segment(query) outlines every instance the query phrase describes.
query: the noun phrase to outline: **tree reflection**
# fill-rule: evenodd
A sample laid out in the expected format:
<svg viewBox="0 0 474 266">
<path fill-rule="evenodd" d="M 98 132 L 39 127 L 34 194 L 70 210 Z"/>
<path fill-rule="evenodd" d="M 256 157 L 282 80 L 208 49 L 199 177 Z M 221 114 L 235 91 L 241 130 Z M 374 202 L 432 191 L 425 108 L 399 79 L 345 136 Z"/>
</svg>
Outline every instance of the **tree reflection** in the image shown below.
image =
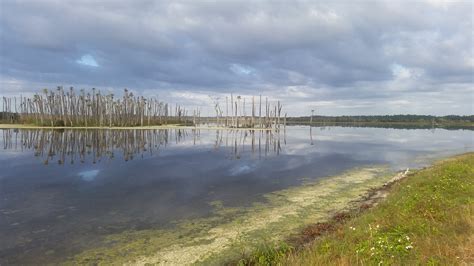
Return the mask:
<svg viewBox="0 0 474 266">
<path fill-rule="evenodd" d="M 179 129 L 129 130 L 72 130 L 4 129 L 1 130 L 3 146 L 5 150 L 33 151 L 35 157 L 41 158 L 45 166 L 53 162 L 59 164 L 90 163 L 95 164 L 105 160 L 110 160 L 119 157 L 126 161 L 132 160 L 137 157 L 152 156 L 172 143 L 176 146 L 181 145 L 197 146 L 202 145 L 201 131 L 196 129 L 189 130 Z M 216 130 L 214 134 L 205 134 L 206 137 L 214 138 L 212 148 L 216 151 L 224 151 L 228 159 L 239 159 L 244 155 L 259 159 L 271 155 L 279 155 L 282 150 L 280 138 L 280 131 L 248 130 Z M 282 133 L 285 139 L 286 134 Z"/>
</svg>

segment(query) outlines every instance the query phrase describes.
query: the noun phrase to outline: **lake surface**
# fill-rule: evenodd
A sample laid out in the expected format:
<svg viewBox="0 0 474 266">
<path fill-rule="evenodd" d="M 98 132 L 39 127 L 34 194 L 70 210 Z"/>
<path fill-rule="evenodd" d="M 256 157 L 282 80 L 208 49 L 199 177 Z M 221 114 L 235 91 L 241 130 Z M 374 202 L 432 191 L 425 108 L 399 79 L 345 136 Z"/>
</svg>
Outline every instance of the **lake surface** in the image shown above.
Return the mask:
<svg viewBox="0 0 474 266">
<path fill-rule="evenodd" d="M 0 265 L 14 264 L 60 262 L 87 248 L 103 245 L 102 240 L 104 236 L 128 230 L 143 230 L 153 228 L 172 228 L 177 221 L 190 220 L 213 215 L 213 201 L 231 207 L 243 207 L 265 201 L 265 194 L 299 185 L 308 180 L 314 180 L 341 173 L 355 167 L 371 165 L 387 165 L 394 171 L 428 165 L 435 159 L 459 153 L 473 151 L 473 130 L 356 128 L 340 127 L 302 127 L 293 126 L 279 132 L 233 130 L 97 130 L 0 130 L 1 147 L 0 152 Z"/>
</svg>

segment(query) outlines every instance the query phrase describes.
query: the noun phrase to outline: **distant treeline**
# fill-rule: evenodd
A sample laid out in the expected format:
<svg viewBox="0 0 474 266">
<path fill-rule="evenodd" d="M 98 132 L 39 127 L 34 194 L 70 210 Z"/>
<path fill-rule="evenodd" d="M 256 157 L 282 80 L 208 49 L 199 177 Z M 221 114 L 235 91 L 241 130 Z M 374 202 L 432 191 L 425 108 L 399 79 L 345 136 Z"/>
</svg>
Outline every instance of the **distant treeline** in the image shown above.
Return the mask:
<svg viewBox="0 0 474 266">
<path fill-rule="evenodd" d="M 333 122 L 324 122 L 322 123 L 313 123 L 313 127 L 318 127 L 322 129 L 333 126 L 341 127 L 360 128 L 375 128 L 398 129 L 431 129 L 440 128 L 450 130 L 457 130 L 461 129 L 470 130 L 474 130 L 474 124 L 462 123 L 458 123 L 454 122 L 449 124 L 446 123 L 442 124 L 429 124 L 415 123 L 401 122 L 397 123 L 383 122 L 374 123 L 366 122 L 357 123 Z M 309 125 L 309 123 L 293 123 L 293 125 Z"/>
<path fill-rule="evenodd" d="M 446 125 L 453 124 L 474 125 L 474 115 L 459 116 L 459 115 L 438 116 L 424 115 L 365 115 L 363 116 L 318 116 L 292 117 L 288 118 L 288 123 L 294 123 L 306 124 L 311 122 L 316 123 L 345 123 L 375 124 L 408 124 L 431 125 Z"/>
</svg>

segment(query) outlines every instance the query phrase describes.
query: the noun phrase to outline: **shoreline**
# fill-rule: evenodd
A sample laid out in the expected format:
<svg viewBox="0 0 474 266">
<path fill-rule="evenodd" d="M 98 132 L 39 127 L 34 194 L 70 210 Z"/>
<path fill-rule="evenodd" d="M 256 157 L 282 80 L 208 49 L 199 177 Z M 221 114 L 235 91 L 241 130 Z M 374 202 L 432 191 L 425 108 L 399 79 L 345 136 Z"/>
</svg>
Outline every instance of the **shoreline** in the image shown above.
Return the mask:
<svg viewBox="0 0 474 266">
<path fill-rule="evenodd" d="M 108 127 L 92 126 L 84 127 L 80 126 L 76 127 L 60 126 L 38 126 L 34 125 L 14 124 L 0 124 L 0 129 L 33 129 L 68 130 L 150 130 L 173 129 L 177 129 L 200 130 L 243 130 L 266 131 L 277 131 L 280 129 L 270 128 L 232 128 L 228 127 L 208 126 L 190 126 L 175 124 L 164 125 L 148 126 L 140 126 L 118 127 Z"/>
<path fill-rule="evenodd" d="M 430 165 L 410 172 L 406 171 L 398 174 L 381 186 L 371 189 L 362 198 L 352 201 L 349 208 L 339 212 L 335 212 L 329 220 L 308 225 L 299 232 L 291 236 L 282 244 L 269 243 L 257 250 L 240 258 L 238 265 L 252 265 L 262 263 L 266 265 L 334 265 L 423 265 L 430 262 L 441 265 L 469 265 L 474 262 L 474 206 L 473 202 L 474 184 L 472 180 L 473 174 L 474 152 L 468 152 L 440 159 Z"/>
<path fill-rule="evenodd" d="M 412 171 L 408 168 L 404 171 L 399 172 L 389 180 L 380 186 L 371 188 L 365 192 L 367 193 L 361 197 L 350 202 L 346 209 L 339 212 L 334 213 L 328 221 L 324 222 L 319 222 L 307 225 L 301 232 L 290 237 L 288 242 L 294 245 L 296 250 L 302 249 L 317 238 L 325 234 L 336 231 L 336 226 L 344 223 L 351 218 L 362 213 L 364 211 L 372 208 L 376 206 L 390 194 L 390 190 L 392 186 L 413 174 L 418 170 Z"/>
<path fill-rule="evenodd" d="M 144 126 L 115 126 L 111 127 L 103 126 L 72 126 L 40 126 L 28 124 L 0 124 L 0 129 L 36 129 L 59 130 L 156 130 L 175 129 L 198 130 L 242 130 L 265 131 L 280 131 L 286 128 L 282 125 L 280 129 L 276 128 L 263 128 L 241 127 L 237 128 L 217 126 L 205 126 L 201 125 L 197 126 L 175 124 Z M 291 127 L 297 126 L 326 127 L 353 127 L 382 128 L 405 129 L 441 129 L 452 130 L 456 129 L 469 130 L 474 130 L 474 124 L 452 123 L 454 124 L 438 124 L 434 126 L 428 124 L 418 123 L 386 123 L 364 122 L 324 122 L 302 123 L 288 122 L 286 126 Z"/>
<path fill-rule="evenodd" d="M 257 202 L 250 207 L 239 208 L 223 206 L 222 202 L 209 202 L 214 208 L 214 215 L 206 218 L 186 221 L 177 224 L 176 228 L 170 231 L 155 229 L 119 233 L 107 237 L 109 242 L 114 242 L 115 246 L 101 247 L 84 251 L 75 256 L 71 263 L 76 264 L 99 262 L 115 264 L 177 264 L 184 265 L 196 263 L 207 264 L 224 264 L 240 257 L 243 250 L 247 253 L 252 251 L 263 239 L 273 241 L 282 241 L 304 228 L 315 221 L 326 221 L 331 218 L 331 214 L 342 211 L 353 205 L 355 200 L 359 200 L 373 188 L 381 186 L 393 178 L 393 172 L 385 166 L 371 166 L 357 167 L 334 176 L 330 176 L 308 182 L 304 182 L 297 186 L 277 191 L 264 195 L 265 202 Z"/>
</svg>

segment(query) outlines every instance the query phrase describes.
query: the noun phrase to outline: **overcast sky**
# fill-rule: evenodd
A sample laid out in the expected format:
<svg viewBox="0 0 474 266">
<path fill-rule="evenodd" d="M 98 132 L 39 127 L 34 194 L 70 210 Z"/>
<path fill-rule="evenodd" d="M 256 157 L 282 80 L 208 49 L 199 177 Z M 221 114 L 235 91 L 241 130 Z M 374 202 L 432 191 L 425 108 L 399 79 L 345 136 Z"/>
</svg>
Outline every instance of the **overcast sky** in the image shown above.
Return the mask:
<svg viewBox="0 0 474 266">
<path fill-rule="evenodd" d="M 166 101 L 183 103 L 189 106 L 203 106 L 209 104 L 209 95 L 224 97 L 229 93 L 244 95 L 263 95 L 282 100 L 289 115 L 307 115 L 315 107 L 318 114 L 332 115 L 369 114 L 473 114 L 474 90 L 473 82 L 474 60 L 473 27 L 474 7 L 472 1 L 291 1 L 144 1 L 63 1 L 18 1 L 0 0 L 0 95 L 20 95 L 58 86 L 98 89 L 118 92 L 127 87 L 139 95 L 156 96 Z"/>
</svg>

